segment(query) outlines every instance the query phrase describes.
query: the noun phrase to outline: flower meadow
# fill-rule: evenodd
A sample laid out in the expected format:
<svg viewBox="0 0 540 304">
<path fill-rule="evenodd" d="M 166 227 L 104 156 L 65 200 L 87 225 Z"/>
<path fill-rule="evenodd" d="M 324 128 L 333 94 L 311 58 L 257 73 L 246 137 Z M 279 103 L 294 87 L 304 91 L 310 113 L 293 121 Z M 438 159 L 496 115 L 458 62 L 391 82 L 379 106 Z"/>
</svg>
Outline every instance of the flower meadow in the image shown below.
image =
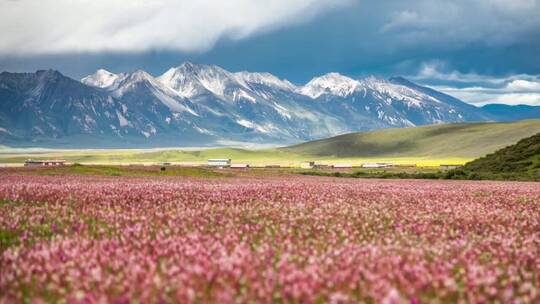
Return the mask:
<svg viewBox="0 0 540 304">
<path fill-rule="evenodd" d="M 354 303 L 361 302 L 390 303 L 461 302 L 538 303 L 540 299 L 540 185 L 534 183 L 336 179 L 323 177 L 291 176 L 222 178 L 218 179 L 72 176 L 7 176 L 0 176 L 0 303 L 30 302 L 105 303 L 169 303 Z"/>
</svg>

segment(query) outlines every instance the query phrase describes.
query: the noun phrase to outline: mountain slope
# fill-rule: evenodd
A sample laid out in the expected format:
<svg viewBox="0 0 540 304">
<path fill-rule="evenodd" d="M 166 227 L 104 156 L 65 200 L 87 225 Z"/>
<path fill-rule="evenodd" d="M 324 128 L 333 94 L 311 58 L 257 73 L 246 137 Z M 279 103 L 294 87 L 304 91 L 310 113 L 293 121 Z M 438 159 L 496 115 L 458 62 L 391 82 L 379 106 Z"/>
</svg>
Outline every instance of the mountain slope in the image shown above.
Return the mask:
<svg viewBox="0 0 540 304">
<path fill-rule="evenodd" d="M 395 79 L 388 80 L 370 77 L 358 81 L 336 73 L 331 73 L 312 80 L 298 91 L 310 97 L 333 115 L 346 119 L 353 130 L 365 131 L 379 128 L 398 127 L 407 127 L 423 125 L 472 121 L 489 121 L 489 117 L 473 106 L 443 94 L 407 82 L 399 83 Z"/>
<path fill-rule="evenodd" d="M 388 129 L 369 132 L 348 134 L 326 139 L 309 142 L 303 144 L 282 148 L 283 151 L 319 157 L 338 157 L 351 158 L 374 157 L 439 157 L 451 157 L 474 158 L 479 157 L 516 142 L 521 139 L 540 132 L 540 120 L 531 120 L 509 123 L 483 123 L 455 124 L 396 129 Z"/>
<path fill-rule="evenodd" d="M 140 71 L 119 76 L 110 74 L 105 75 L 115 80 L 100 83 L 102 88 L 89 86 L 64 76 L 57 71 L 49 71 L 39 71 L 34 74 L 19 74 L 3 73 L 0 77 L 0 97 L 2 101 L 0 127 L 4 130 L 2 142 L 21 146 L 28 145 L 37 145 L 50 146 L 52 142 L 57 146 L 96 147 L 118 147 L 144 144 L 145 139 L 153 136 L 153 143 L 174 142 L 192 144 L 216 139 L 196 133 L 184 132 L 180 138 L 172 134 L 186 129 L 186 124 L 179 124 L 170 123 L 173 116 L 170 108 L 175 106 L 182 107 L 177 101 L 170 98 L 166 94 L 173 94 L 160 87 L 156 87 L 157 83 L 147 73 Z"/>
<path fill-rule="evenodd" d="M 494 120 L 493 117 L 481 109 L 477 107 L 470 104 L 464 102 L 452 96 L 446 94 L 427 87 L 421 86 L 410 81 L 402 77 L 393 77 L 388 80 L 392 83 L 397 85 L 404 86 L 412 90 L 425 94 L 434 98 L 446 104 L 460 109 L 461 119 L 468 121 L 485 121 Z"/>
<path fill-rule="evenodd" d="M 118 122 L 111 118 L 119 106 L 115 100 L 100 90 L 86 86 L 55 71 L 50 70 L 33 73 L 0 73 L 0 126 L 5 140 L 37 141 L 62 137 L 77 134 L 110 134 L 114 131 L 110 126 L 118 126 Z"/>
</svg>

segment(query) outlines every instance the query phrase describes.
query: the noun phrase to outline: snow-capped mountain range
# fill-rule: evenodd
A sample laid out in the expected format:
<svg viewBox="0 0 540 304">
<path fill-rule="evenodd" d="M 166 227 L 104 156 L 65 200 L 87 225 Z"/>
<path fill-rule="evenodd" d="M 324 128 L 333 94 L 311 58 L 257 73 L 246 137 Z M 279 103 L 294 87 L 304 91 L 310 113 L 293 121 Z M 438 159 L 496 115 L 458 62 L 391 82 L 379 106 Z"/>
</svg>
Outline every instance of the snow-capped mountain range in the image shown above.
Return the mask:
<svg viewBox="0 0 540 304">
<path fill-rule="evenodd" d="M 287 144 L 328 137 L 349 132 L 395 127 L 407 127 L 432 124 L 477 121 L 500 120 L 494 114 L 434 90 L 414 84 L 403 78 L 382 79 L 373 77 L 355 79 L 336 73 L 330 73 L 313 79 L 306 84 L 299 86 L 268 73 L 230 72 L 214 65 L 204 65 L 187 62 L 156 77 L 143 71 L 115 74 L 102 69 L 78 81 L 51 70 L 32 73 L 0 73 L 0 144 L 38 146 L 108 147 L 143 146 L 192 146 L 248 143 Z"/>
</svg>

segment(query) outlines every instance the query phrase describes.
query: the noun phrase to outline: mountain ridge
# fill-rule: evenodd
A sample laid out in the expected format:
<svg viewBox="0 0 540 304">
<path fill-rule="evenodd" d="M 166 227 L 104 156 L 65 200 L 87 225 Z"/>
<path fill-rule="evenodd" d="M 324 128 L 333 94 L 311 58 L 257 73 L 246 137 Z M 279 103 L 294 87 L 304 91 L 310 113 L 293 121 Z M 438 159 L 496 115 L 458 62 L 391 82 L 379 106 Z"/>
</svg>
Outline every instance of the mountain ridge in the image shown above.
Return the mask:
<svg viewBox="0 0 540 304">
<path fill-rule="evenodd" d="M 51 70 L 32 73 L 2 73 L 0 77 L 0 99 L 3 106 L 0 110 L 0 140 L 4 143 L 19 145 L 37 144 L 51 146 L 59 143 L 61 138 L 89 137 L 104 138 L 95 145 L 108 145 L 108 140 L 120 145 L 164 146 L 217 145 L 224 142 L 241 142 L 287 144 L 328 137 L 356 131 L 367 131 L 382 128 L 407 127 L 434 124 L 497 120 L 497 115 L 465 103 L 453 97 L 413 83 L 403 78 L 382 79 L 374 77 L 355 79 L 336 73 L 330 73 L 314 78 L 302 87 L 268 73 L 242 71 L 233 73 L 214 65 L 205 65 L 186 62 L 156 77 L 141 70 L 130 73 L 114 73 L 101 69 L 77 81 Z M 50 99 L 73 110 L 69 118 L 42 108 Z M 57 82 L 69 84 L 63 91 L 54 91 Z M 43 88 L 48 88 L 51 95 L 41 94 Z M 73 103 L 77 104 L 78 113 L 74 110 Z M 47 130 L 37 131 L 36 127 Z"/>
</svg>

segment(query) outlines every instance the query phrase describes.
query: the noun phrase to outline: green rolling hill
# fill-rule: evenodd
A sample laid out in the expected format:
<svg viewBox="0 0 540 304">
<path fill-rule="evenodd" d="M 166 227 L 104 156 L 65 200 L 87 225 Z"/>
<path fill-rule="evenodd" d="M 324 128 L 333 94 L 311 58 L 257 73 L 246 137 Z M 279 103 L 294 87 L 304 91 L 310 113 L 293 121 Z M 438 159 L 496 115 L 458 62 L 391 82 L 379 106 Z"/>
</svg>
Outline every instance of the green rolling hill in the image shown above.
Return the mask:
<svg viewBox="0 0 540 304">
<path fill-rule="evenodd" d="M 452 172 L 458 177 L 461 175 L 469 178 L 482 179 L 500 179 L 531 180 L 540 180 L 540 133 L 535 135 L 521 140 L 516 144 L 509 146 L 468 163 L 463 167 Z"/>
<path fill-rule="evenodd" d="M 540 120 L 527 120 L 509 123 L 477 123 L 441 125 L 396 129 L 388 129 L 359 133 L 353 133 L 283 148 L 280 150 L 292 153 L 315 157 L 350 158 L 404 158 L 408 157 L 437 159 L 456 158 L 471 159 L 480 157 L 517 142 L 521 139 L 540 133 Z"/>
</svg>

